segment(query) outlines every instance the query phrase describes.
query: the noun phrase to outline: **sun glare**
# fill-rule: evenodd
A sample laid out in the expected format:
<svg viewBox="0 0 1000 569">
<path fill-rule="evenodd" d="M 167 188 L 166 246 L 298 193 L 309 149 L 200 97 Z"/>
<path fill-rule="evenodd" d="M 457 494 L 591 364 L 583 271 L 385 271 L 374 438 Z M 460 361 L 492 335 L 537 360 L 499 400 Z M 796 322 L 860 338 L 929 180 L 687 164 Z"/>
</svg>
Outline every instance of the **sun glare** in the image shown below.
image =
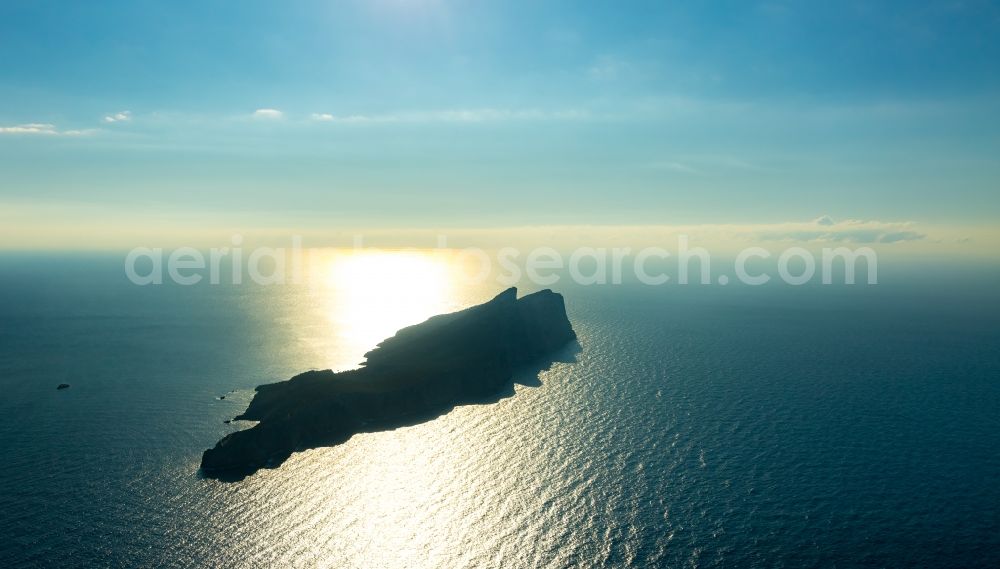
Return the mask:
<svg viewBox="0 0 1000 569">
<path fill-rule="evenodd" d="M 455 309 L 456 303 L 453 288 L 453 266 L 443 254 L 434 252 L 410 251 L 367 251 L 337 252 L 330 261 L 328 282 L 330 303 L 329 314 L 337 334 L 339 344 L 350 355 L 360 357 L 382 340 L 392 335 L 400 328 L 421 322 L 434 315 Z"/>
</svg>

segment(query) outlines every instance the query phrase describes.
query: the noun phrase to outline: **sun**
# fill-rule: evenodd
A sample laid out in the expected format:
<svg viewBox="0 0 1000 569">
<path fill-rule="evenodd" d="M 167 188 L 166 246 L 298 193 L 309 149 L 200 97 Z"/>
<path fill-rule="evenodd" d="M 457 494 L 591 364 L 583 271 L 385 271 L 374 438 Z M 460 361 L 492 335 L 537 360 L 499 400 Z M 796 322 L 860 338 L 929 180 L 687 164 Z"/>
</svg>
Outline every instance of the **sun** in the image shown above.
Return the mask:
<svg viewBox="0 0 1000 569">
<path fill-rule="evenodd" d="M 447 312 L 454 308 L 454 268 L 445 255 L 430 251 L 398 251 L 367 250 L 337 252 L 330 262 L 328 285 L 329 313 L 341 348 L 350 354 L 360 356 L 403 327 L 419 323 L 436 314 Z"/>
</svg>

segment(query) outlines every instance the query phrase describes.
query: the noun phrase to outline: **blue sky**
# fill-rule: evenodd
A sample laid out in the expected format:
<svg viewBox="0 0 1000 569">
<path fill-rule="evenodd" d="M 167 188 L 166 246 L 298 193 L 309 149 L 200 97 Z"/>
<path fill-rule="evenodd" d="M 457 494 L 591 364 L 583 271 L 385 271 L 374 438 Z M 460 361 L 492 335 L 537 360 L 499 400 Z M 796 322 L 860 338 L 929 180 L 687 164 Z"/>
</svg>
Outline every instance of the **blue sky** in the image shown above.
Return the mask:
<svg viewBox="0 0 1000 569">
<path fill-rule="evenodd" d="M 36 215 L 71 225 L 99 215 L 107 226 L 163 215 L 210 224 L 222 218 L 256 226 L 327 223 L 393 227 L 600 224 L 770 223 L 832 218 L 993 225 L 1000 211 L 1000 7 L 991 2 L 465 2 L 441 0 L 370 0 L 341 2 L 10 2 L 0 8 L 0 205 L 26 224 Z"/>
</svg>

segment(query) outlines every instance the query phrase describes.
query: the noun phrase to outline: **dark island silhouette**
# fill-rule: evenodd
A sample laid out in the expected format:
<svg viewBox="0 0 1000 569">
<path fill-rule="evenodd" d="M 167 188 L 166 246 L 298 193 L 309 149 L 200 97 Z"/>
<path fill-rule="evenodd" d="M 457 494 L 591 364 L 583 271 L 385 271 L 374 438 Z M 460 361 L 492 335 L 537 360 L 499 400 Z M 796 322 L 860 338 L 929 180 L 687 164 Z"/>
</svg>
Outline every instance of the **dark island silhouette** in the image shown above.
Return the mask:
<svg viewBox="0 0 1000 569">
<path fill-rule="evenodd" d="M 263 467 L 279 466 L 293 451 L 342 443 L 357 433 L 378 431 L 414 424 L 439 416 L 460 404 L 494 401 L 510 393 L 515 372 L 525 368 L 537 373 L 557 361 L 571 361 L 571 350 L 579 350 L 561 295 L 546 289 L 517 299 L 515 288 L 510 288 L 486 303 L 453 313 L 435 316 L 422 323 L 402 329 L 366 354 L 361 368 L 347 371 L 308 371 L 283 382 L 261 385 L 245 412 L 233 420 L 259 421 L 254 427 L 229 434 L 202 455 L 201 470 L 208 477 L 237 480 Z"/>
</svg>

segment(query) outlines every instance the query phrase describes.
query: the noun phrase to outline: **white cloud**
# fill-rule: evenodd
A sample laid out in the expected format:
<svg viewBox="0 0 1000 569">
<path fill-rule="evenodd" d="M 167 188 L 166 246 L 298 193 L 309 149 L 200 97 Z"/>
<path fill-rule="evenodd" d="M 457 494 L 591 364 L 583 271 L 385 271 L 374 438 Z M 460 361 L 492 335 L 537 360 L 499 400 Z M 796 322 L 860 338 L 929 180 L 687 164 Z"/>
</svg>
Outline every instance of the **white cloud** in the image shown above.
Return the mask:
<svg viewBox="0 0 1000 569">
<path fill-rule="evenodd" d="M 0 127 L 0 134 L 15 134 L 38 135 L 69 136 L 76 136 L 90 134 L 92 130 L 58 130 L 55 125 L 46 123 L 28 123 L 14 126 Z"/>
<path fill-rule="evenodd" d="M 335 117 L 331 114 L 327 113 L 313 113 L 310 117 L 312 120 L 325 122 L 334 121 Z"/>
<path fill-rule="evenodd" d="M 126 110 L 120 112 L 105 116 L 102 120 L 106 123 L 127 122 L 131 120 L 131 112 Z"/>
<path fill-rule="evenodd" d="M 253 113 L 253 118 L 270 119 L 278 119 L 283 118 L 284 114 L 280 110 L 268 108 L 264 108 L 258 109 Z"/>
<path fill-rule="evenodd" d="M 50 124 L 36 123 L 28 123 L 30 124 L 25 124 L 7 127 L 0 127 L 0 133 L 13 134 L 56 134 L 57 132 L 54 125 Z"/>
</svg>

